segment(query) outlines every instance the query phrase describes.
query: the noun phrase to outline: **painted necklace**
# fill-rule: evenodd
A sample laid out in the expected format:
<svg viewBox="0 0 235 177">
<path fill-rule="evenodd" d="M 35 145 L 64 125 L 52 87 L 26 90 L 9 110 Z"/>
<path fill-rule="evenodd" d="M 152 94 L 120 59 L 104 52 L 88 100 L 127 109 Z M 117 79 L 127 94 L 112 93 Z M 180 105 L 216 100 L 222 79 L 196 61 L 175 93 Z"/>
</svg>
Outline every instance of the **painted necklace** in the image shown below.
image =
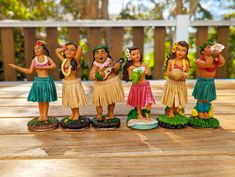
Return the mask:
<svg viewBox="0 0 235 177">
<path fill-rule="evenodd" d="M 103 68 L 109 65 L 109 64 L 111 60 L 109 57 L 103 64 L 101 64 L 95 61 L 93 63 L 94 65 L 102 69 Z"/>
<path fill-rule="evenodd" d="M 67 77 L 70 76 L 72 68 L 71 63 L 69 66 L 67 72 L 64 70 L 64 67 L 66 63 L 67 59 L 64 59 L 62 63 L 61 68 L 63 75 Z"/>
</svg>

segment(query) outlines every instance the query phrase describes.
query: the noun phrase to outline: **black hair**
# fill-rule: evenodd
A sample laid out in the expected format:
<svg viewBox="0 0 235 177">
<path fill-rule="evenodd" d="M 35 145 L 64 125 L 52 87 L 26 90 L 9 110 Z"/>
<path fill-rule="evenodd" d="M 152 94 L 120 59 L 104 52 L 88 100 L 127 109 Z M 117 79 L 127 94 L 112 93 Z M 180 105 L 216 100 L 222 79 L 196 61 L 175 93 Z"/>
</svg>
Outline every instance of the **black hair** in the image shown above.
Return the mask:
<svg viewBox="0 0 235 177">
<path fill-rule="evenodd" d="M 182 46 L 187 48 L 187 51 L 185 57 L 186 55 L 185 59 L 189 62 L 190 62 L 188 56 L 189 44 L 185 41 L 181 41 L 177 42 L 178 46 Z M 165 65 L 165 69 L 167 69 L 167 67 L 169 60 L 177 58 L 176 57 L 176 52 L 172 52 L 172 49 L 170 53 L 167 57 L 167 59 Z"/>
<path fill-rule="evenodd" d="M 133 60 L 128 60 L 128 58 L 126 58 L 126 62 L 123 69 L 123 80 L 126 80 L 124 81 L 129 82 L 130 81 L 129 77 L 128 68 L 133 64 Z M 129 49 L 130 54 L 131 52 L 131 51 L 135 50 L 139 50 L 140 52 L 140 49 L 136 47 L 131 47 L 126 49 Z M 143 60 L 142 55 L 140 55 L 140 62 L 144 61 Z"/>
</svg>

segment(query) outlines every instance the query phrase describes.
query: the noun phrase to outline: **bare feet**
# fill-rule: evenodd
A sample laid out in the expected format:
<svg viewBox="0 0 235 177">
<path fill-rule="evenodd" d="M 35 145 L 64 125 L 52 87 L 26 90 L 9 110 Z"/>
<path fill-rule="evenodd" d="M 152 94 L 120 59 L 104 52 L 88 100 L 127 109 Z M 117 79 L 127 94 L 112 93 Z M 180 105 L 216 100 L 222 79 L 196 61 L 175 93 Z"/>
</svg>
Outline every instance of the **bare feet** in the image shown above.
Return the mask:
<svg viewBox="0 0 235 177">
<path fill-rule="evenodd" d="M 208 113 L 206 112 L 202 113 L 204 114 L 204 119 L 209 119 L 210 118 Z"/>
<path fill-rule="evenodd" d="M 69 116 L 69 119 L 72 120 L 73 120 L 73 115 Z"/>
<path fill-rule="evenodd" d="M 98 116 L 96 118 L 97 121 L 102 121 L 102 117 Z"/>
<path fill-rule="evenodd" d="M 40 117 L 36 120 L 40 121 L 43 121 L 43 117 L 41 116 L 38 116 Z"/>
<path fill-rule="evenodd" d="M 141 119 L 145 120 L 145 118 L 141 115 L 143 114 L 138 114 L 138 119 L 141 120 Z"/>
<path fill-rule="evenodd" d="M 78 113 L 75 113 L 72 119 L 73 120 L 78 120 L 80 116 Z"/>
<path fill-rule="evenodd" d="M 109 113 L 107 116 L 107 117 L 114 118 L 116 116 L 112 113 Z"/>
</svg>

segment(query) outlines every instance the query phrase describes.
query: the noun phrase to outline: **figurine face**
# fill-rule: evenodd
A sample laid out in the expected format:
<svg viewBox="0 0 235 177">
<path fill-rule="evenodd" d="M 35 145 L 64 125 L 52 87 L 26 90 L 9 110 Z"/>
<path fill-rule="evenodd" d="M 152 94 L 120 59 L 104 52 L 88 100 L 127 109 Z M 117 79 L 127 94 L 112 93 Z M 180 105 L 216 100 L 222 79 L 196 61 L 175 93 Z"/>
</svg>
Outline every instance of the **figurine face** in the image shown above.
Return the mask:
<svg viewBox="0 0 235 177">
<path fill-rule="evenodd" d="M 34 48 L 34 52 L 36 56 L 43 55 L 44 53 L 43 47 L 41 46 L 35 45 Z"/>
<path fill-rule="evenodd" d="M 77 50 L 75 46 L 73 45 L 67 45 L 66 47 L 65 54 L 66 58 L 73 58 L 76 54 L 76 50 Z"/>
<path fill-rule="evenodd" d="M 104 50 L 106 49 L 98 49 L 95 53 L 94 55 L 95 61 L 99 63 L 103 63 L 107 60 L 108 56 L 108 53 Z"/>
<path fill-rule="evenodd" d="M 187 51 L 187 48 L 180 45 L 179 45 L 176 50 L 176 58 L 180 59 L 184 59 L 186 55 Z"/>
<path fill-rule="evenodd" d="M 140 52 L 137 48 L 136 50 L 132 50 L 130 53 L 130 55 L 131 59 L 135 62 L 140 61 L 141 57 Z"/>
</svg>

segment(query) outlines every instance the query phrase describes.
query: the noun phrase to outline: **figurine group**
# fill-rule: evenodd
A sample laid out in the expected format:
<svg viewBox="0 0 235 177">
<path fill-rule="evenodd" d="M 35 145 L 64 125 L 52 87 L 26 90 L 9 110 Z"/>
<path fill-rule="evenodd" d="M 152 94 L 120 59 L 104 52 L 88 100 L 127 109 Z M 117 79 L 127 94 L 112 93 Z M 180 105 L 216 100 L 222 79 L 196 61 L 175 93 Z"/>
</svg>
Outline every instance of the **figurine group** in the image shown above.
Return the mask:
<svg viewBox="0 0 235 177">
<path fill-rule="evenodd" d="M 60 120 L 54 117 L 48 117 L 49 102 L 57 101 L 57 96 L 55 84 L 53 79 L 49 74 L 49 70 L 57 68 L 51 57 L 45 44 L 41 41 L 37 41 L 34 46 L 32 63 L 29 69 L 12 64 L 8 64 L 13 68 L 27 74 L 32 74 L 35 70 L 37 75 L 34 79 L 31 89 L 28 96 L 28 101 L 34 102 L 38 102 L 39 113 L 39 117 L 33 119 L 28 122 L 28 128 L 35 131 L 44 131 L 57 128 L 59 125 L 63 128 L 72 129 L 80 129 L 89 127 L 91 123 L 95 128 L 116 128 L 120 126 L 120 119 L 114 115 L 115 103 L 120 102 L 124 100 L 124 93 L 119 74 L 123 68 L 123 80 L 132 82 L 127 102 L 133 109 L 129 111 L 127 121 L 127 126 L 134 129 L 152 129 L 158 126 L 169 128 L 183 128 L 189 125 L 199 128 L 215 128 L 219 126 L 218 120 L 214 118 L 211 102 L 216 99 L 216 93 L 214 80 L 217 68 L 223 65 L 225 61 L 221 53 L 224 47 L 223 45 L 209 41 L 200 46 L 201 57 L 195 61 L 198 78 L 193 93 L 194 98 L 198 100 L 190 118 L 187 118 L 184 113 L 184 108 L 187 103 L 187 93 L 186 80 L 189 76 L 190 65 L 188 57 L 189 46 L 187 42 L 181 41 L 175 43 L 165 63 L 165 74 L 168 78 L 164 86 L 162 98 L 162 104 L 166 105 L 164 116 L 159 114 L 157 120 L 152 118 L 150 114 L 152 106 L 155 102 L 149 82 L 145 77 L 151 75 L 149 67 L 143 60 L 140 50 L 134 47 L 126 49 L 126 64 L 122 67 L 124 59 L 120 58 L 117 62 L 114 62 L 106 45 L 99 45 L 93 49 L 93 61 L 89 75 L 90 79 L 94 81 L 93 92 L 93 102 L 96 106 L 97 116 L 92 119 L 80 115 L 79 108 L 87 105 L 87 99 L 80 80 L 77 75 L 80 63 L 83 48 L 72 43 L 68 43 L 63 46 L 55 50 L 57 58 L 62 62 L 61 69 L 64 78 L 62 82 L 62 105 L 71 108 L 71 115 Z M 107 105 L 107 115 L 103 115 L 103 107 Z"/>
</svg>

